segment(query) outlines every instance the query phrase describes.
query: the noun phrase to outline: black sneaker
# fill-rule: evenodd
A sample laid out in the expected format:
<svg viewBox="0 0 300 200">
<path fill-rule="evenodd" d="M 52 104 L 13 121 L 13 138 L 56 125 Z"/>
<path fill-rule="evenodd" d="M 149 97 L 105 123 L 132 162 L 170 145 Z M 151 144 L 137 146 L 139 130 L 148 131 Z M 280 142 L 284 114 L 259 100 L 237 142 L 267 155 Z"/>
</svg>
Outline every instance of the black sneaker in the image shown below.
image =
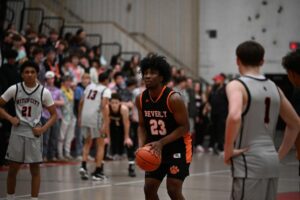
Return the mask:
<svg viewBox="0 0 300 200">
<path fill-rule="evenodd" d="M 82 167 L 81 167 L 79 171 L 80 175 L 81 175 L 81 179 L 84 180 L 88 180 L 89 178 L 88 171 Z"/>
<path fill-rule="evenodd" d="M 136 177 L 135 169 L 135 165 L 133 164 L 129 164 L 128 172 L 128 176 L 131 177 Z"/>
<path fill-rule="evenodd" d="M 94 172 L 90 175 L 92 175 L 92 180 L 95 181 L 101 181 L 109 179 L 102 173 L 104 172 Z"/>
</svg>

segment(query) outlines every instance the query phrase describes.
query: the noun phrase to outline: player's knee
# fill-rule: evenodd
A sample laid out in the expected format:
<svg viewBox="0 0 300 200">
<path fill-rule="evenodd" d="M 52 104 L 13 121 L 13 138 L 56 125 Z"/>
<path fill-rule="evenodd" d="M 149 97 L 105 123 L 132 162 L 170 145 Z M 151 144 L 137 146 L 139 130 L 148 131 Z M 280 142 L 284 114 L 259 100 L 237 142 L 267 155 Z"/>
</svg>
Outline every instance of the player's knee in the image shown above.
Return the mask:
<svg viewBox="0 0 300 200">
<path fill-rule="evenodd" d="M 20 166 L 21 165 L 17 164 L 13 163 L 14 164 L 10 164 L 8 172 L 8 176 L 16 176 L 19 170 Z"/>
<path fill-rule="evenodd" d="M 92 144 L 92 142 L 91 138 L 86 138 L 85 141 L 84 146 L 88 148 L 90 148 Z"/>
<path fill-rule="evenodd" d="M 167 189 L 168 195 L 169 195 L 171 199 L 181 199 L 182 195 L 182 193 L 181 188 L 175 187 L 172 185 L 167 185 Z"/>
<path fill-rule="evenodd" d="M 30 171 L 32 176 L 39 176 L 40 175 L 40 171 L 39 166 L 38 164 L 31 164 L 30 167 Z"/>
<path fill-rule="evenodd" d="M 149 197 L 157 195 L 157 193 L 158 187 L 156 185 L 152 184 L 145 184 L 144 187 L 144 192 L 147 197 Z"/>
<path fill-rule="evenodd" d="M 8 170 L 8 175 L 9 177 L 16 176 L 18 171 L 17 169 L 11 168 Z"/>
</svg>

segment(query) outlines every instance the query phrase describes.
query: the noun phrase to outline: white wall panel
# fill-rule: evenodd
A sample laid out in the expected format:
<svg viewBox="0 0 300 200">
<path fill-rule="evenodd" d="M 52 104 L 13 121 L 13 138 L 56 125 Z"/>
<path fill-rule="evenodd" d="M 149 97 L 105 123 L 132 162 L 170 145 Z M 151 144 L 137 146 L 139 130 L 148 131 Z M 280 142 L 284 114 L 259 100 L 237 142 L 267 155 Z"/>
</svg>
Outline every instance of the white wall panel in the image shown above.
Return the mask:
<svg viewBox="0 0 300 200">
<path fill-rule="evenodd" d="M 263 6 L 261 0 L 226 0 L 226 2 L 221 0 L 202 0 L 200 6 L 200 39 L 199 43 L 200 49 L 199 55 L 200 59 L 200 71 L 201 75 L 209 79 L 215 74 L 220 72 L 231 73 L 237 72 L 235 61 L 235 48 L 239 43 L 249 39 L 253 36 L 264 46 L 266 51 L 265 64 L 262 69 L 266 73 L 285 73 L 281 66 L 281 59 L 289 50 L 289 42 L 293 40 L 300 41 L 300 25 L 298 21 L 300 18 L 300 11 L 299 13 L 300 4 L 300 0 L 284 0 L 286 1 L 273 0 L 267 1 L 269 5 Z M 216 29 L 218 32 L 218 37 L 215 39 L 210 39 L 206 31 L 210 29 Z M 284 7 L 282 13 L 277 12 L 280 5 Z M 260 16 L 259 19 L 254 19 L 257 12 Z M 262 32 L 262 27 L 267 29 L 265 33 Z M 248 15 L 253 20 L 248 21 Z M 277 44 L 272 43 L 276 40 Z"/>
</svg>

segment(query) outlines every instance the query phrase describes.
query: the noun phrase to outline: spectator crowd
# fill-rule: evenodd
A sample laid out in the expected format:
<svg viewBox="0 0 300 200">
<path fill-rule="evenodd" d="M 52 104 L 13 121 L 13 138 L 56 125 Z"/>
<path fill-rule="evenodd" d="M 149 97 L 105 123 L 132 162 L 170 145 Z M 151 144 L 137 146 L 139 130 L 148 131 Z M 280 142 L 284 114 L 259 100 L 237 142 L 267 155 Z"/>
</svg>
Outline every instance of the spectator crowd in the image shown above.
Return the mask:
<svg viewBox="0 0 300 200">
<path fill-rule="evenodd" d="M 61 38 L 57 30 L 50 30 L 48 35 L 37 33 L 29 24 L 21 33 L 17 32 L 13 25 L 9 25 L 5 33 L 4 38 L 1 42 L 1 50 L 2 58 L 0 70 L 0 90 L 1 94 L 14 84 L 21 81 L 19 66 L 26 60 L 30 60 L 39 65 L 38 81 L 47 88 L 51 93 L 57 109 L 58 119 L 54 125 L 43 134 L 43 153 L 44 161 L 68 160 L 81 159 L 83 144 L 83 139 L 78 122 L 78 108 L 85 89 L 91 83 L 98 84 L 98 76 L 106 72 L 110 80 L 106 86 L 119 95 L 113 98 L 120 100 L 123 109 L 129 109 L 130 135 L 136 148 L 138 117 L 137 110 L 134 103 L 136 96 L 145 89 L 139 71 L 140 55 L 133 55 L 130 60 L 123 60 L 120 55 L 115 55 L 109 61 L 102 55 L 100 46 L 89 44 L 86 37 L 86 32 L 82 29 L 77 30 L 76 34 L 68 33 Z M 225 123 L 227 112 L 227 100 L 225 91 L 226 75 L 222 73 L 215 76 L 211 85 L 196 78 L 187 76 L 184 70 L 172 66 L 172 79 L 167 85 L 181 94 L 189 111 L 190 131 L 192 135 L 195 152 L 213 152 L 217 155 L 223 151 Z M 118 107 L 111 110 L 110 130 L 114 133 L 110 133 L 110 141 L 107 146 L 105 155 L 106 159 L 123 159 L 126 151 L 130 151 L 132 156 L 134 151 L 126 149 L 124 145 L 124 126 L 123 121 L 117 119 Z M 5 164 L 5 156 L 11 125 L 6 120 L 1 120 L 0 128 L 1 132 L 0 141 L 0 165 Z M 9 102 L 4 109 L 13 114 L 15 112 L 13 103 Z M 42 124 L 48 121 L 50 115 L 45 109 L 42 114 Z M 91 156 L 95 155 L 95 151 L 91 151 Z M 148 56 L 154 55 L 150 52 Z"/>
</svg>

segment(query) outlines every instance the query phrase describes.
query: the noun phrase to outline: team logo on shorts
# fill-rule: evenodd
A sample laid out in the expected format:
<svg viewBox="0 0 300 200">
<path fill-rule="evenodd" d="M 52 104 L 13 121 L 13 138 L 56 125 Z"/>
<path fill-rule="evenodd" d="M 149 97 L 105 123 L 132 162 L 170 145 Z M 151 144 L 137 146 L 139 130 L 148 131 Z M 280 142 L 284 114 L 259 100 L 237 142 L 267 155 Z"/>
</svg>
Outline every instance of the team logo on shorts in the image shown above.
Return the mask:
<svg viewBox="0 0 300 200">
<path fill-rule="evenodd" d="M 174 175 L 178 173 L 179 173 L 180 170 L 179 169 L 177 166 L 173 165 L 174 166 L 170 167 L 170 173 Z"/>
<path fill-rule="evenodd" d="M 181 158 L 181 153 L 175 153 L 174 155 L 173 153 L 173 158 L 175 158 L 176 159 Z"/>
</svg>

